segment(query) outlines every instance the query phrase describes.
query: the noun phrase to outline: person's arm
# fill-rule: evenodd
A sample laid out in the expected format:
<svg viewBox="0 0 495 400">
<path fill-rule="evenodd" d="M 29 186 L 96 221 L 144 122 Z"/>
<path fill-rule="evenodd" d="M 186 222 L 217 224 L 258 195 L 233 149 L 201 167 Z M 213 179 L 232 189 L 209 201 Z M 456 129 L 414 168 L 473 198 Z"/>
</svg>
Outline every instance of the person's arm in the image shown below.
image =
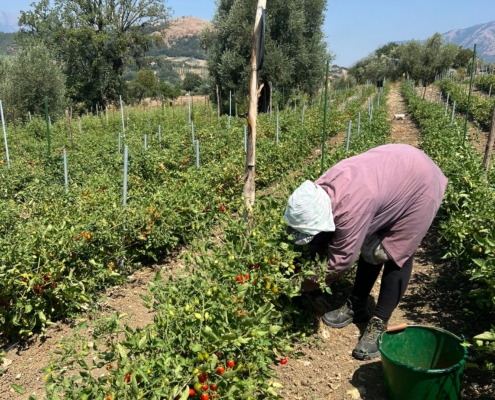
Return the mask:
<svg viewBox="0 0 495 400">
<path fill-rule="evenodd" d="M 328 245 L 328 265 L 326 283 L 329 284 L 336 280 L 352 267 L 368 233 L 372 220 L 372 215 L 369 213 L 362 213 L 364 214 L 355 215 L 351 218 L 344 221 L 339 221 L 336 225 L 336 229 Z"/>
</svg>

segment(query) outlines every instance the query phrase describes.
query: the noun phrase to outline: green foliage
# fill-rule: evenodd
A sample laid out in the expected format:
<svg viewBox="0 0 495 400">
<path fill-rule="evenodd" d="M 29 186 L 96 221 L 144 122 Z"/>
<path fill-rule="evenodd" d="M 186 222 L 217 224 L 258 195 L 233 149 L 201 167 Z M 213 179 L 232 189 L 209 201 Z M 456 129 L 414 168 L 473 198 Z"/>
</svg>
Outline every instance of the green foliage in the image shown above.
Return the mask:
<svg viewBox="0 0 495 400">
<path fill-rule="evenodd" d="M 14 33 L 8 33 L 0 32 L 0 55 L 15 55 L 18 50 L 18 46 L 16 42 L 15 41 L 15 37 Z"/>
<path fill-rule="evenodd" d="M 494 184 L 495 170 L 493 166 L 487 176 L 482 165 L 480 154 L 468 143 L 462 146 L 463 122 L 450 124 L 450 115 L 444 115 L 445 107 L 440 104 L 423 101 L 416 95 L 412 86 L 405 82 L 402 89 L 408 103 L 408 110 L 419 124 L 422 132 L 422 148 L 439 166 L 450 181 L 439 213 L 440 221 L 440 232 L 445 240 L 446 252 L 445 257 L 453 259 L 462 269 L 467 277 L 479 285 L 467 294 L 475 300 L 478 305 L 489 312 L 495 308 L 495 230 L 493 222 L 495 206 L 495 188 Z M 490 341 L 485 351 L 493 351 L 493 330 L 473 339 L 482 341 Z"/>
<path fill-rule="evenodd" d="M 303 2 L 295 0 L 274 0 L 267 3 L 266 16 L 266 33 L 263 69 L 259 72 L 259 80 L 268 92 L 270 81 L 276 90 L 284 90 L 287 97 L 298 89 L 313 96 L 321 86 L 326 60 L 329 56 L 327 52 L 322 30 L 326 0 L 308 0 Z M 217 8 L 213 21 L 213 27 L 203 32 L 202 44 L 206 50 L 210 83 L 212 90 L 218 85 L 225 105 L 231 91 L 236 93 L 238 101 L 248 94 L 251 66 L 252 38 L 257 0 L 222 0 L 217 2 Z M 267 95 L 261 95 L 262 110 L 267 108 Z M 217 98 L 212 91 L 212 98 Z"/>
<path fill-rule="evenodd" d="M 492 99 L 485 98 L 472 94 L 471 98 L 469 114 L 469 118 L 485 129 L 490 129 L 493 110 L 495 106 L 495 97 L 490 98 Z M 458 83 L 447 79 L 443 79 L 438 84 L 443 93 L 450 93 L 449 100 L 451 102 L 456 102 L 456 110 L 463 113 L 467 113 L 468 95 L 466 92 L 466 87 L 462 88 Z"/>
<path fill-rule="evenodd" d="M 231 178 L 219 186 L 226 209 L 217 218 L 224 231 L 213 241 L 207 228 L 197 231 L 190 251 L 184 254 L 185 274 L 164 279 L 159 273 L 149 287 L 151 294 L 142 298 L 155 315 L 153 323 L 142 329 L 133 329 L 125 324 L 125 316 L 119 314 L 95 320 L 92 338 L 78 333 L 91 327 L 87 322 L 77 325 L 75 338 L 68 338 L 61 343 L 56 356 L 45 370 L 47 398 L 79 399 L 84 398 L 129 399 L 187 399 L 192 388 L 202 393 L 200 382 L 208 385 L 209 398 L 250 399 L 277 399 L 278 384 L 273 382 L 274 373 L 270 366 L 288 356 L 290 361 L 301 354 L 294 350 L 299 342 L 305 342 L 305 332 L 298 331 L 303 319 L 298 308 L 291 303 L 291 298 L 299 294 L 299 285 L 304 278 L 319 273 L 317 264 L 306 262 L 293 263 L 302 250 L 289 243 L 282 217 L 286 199 L 304 177 L 315 179 L 319 172 L 320 159 L 311 160 L 307 165 L 301 162 L 319 142 L 321 131 L 321 109 L 308 109 L 307 125 L 296 124 L 300 117 L 291 112 L 281 113 L 281 143 L 274 147 L 274 126 L 265 116 L 260 118 L 260 140 L 267 146 L 260 155 L 273 150 L 258 166 L 258 180 L 277 182 L 277 193 L 256 202 L 252 224 L 248 225 L 243 218 L 242 185 L 231 184 Z M 375 109 L 373 121 L 364 118 L 360 137 L 353 137 L 349 154 L 340 145 L 326 160 L 328 165 L 333 165 L 342 159 L 384 143 L 390 128 L 385 102 Z M 368 89 L 361 97 L 349 102 L 349 107 L 341 112 L 331 108 L 329 120 L 355 118 L 373 89 Z M 219 143 L 220 134 L 211 149 L 226 156 L 217 172 L 225 171 L 233 160 L 241 167 L 244 155 L 241 145 L 236 152 L 231 145 L 229 157 L 223 151 L 225 143 Z M 286 174 L 289 163 L 295 164 L 304 166 L 297 174 Z M 218 132 L 218 127 L 210 126 L 203 133 L 203 140 Z M 195 186 L 210 175 L 190 175 Z M 242 133 L 242 123 L 236 124 L 235 131 Z M 331 124 L 332 133 L 342 126 Z M 231 131 L 224 136 L 231 138 L 235 133 Z M 197 203 L 191 201 L 190 207 L 195 209 Z M 206 196 L 198 189 L 198 196 Z M 93 374 L 99 368 L 100 374 Z"/>
<path fill-rule="evenodd" d="M 182 86 L 184 90 L 194 92 L 201 86 L 203 82 L 202 78 L 198 75 L 193 73 L 187 73 L 184 80 Z"/>
<path fill-rule="evenodd" d="M 454 68 L 468 68 L 468 67 L 472 61 L 473 55 L 473 50 L 466 48 L 462 48 L 460 45 L 459 50 L 459 51 L 457 55 L 454 60 L 453 65 Z"/>
<path fill-rule="evenodd" d="M 154 72 L 148 69 L 144 68 L 139 70 L 137 74 L 135 79 L 129 83 L 129 97 L 132 99 L 136 99 L 139 103 L 146 96 L 152 97 L 156 95 L 157 91 L 157 85 L 158 83 Z"/>
<path fill-rule="evenodd" d="M 18 34 L 18 39 L 21 44 L 42 43 L 50 49 L 61 64 L 67 77 L 68 95 L 75 102 L 84 102 L 88 108 L 97 104 L 106 104 L 117 101 L 120 94 L 125 93 L 123 76 L 125 67 L 129 60 L 139 61 L 154 42 L 161 40 L 160 36 L 152 33 L 162 30 L 168 15 L 168 11 L 161 0 L 142 0 L 132 1 L 126 0 L 116 3 L 110 0 L 96 2 L 81 0 L 58 0 L 52 5 L 49 0 L 40 0 L 30 11 L 22 12 L 19 22 L 21 28 Z"/>
<path fill-rule="evenodd" d="M 165 98 L 170 99 L 175 99 L 181 95 L 181 90 L 179 85 L 178 85 L 174 87 L 171 86 L 165 82 L 161 82 L 158 87 L 158 90 L 161 95 Z"/>
<path fill-rule="evenodd" d="M 452 66 L 456 57 L 459 52 L 459 46 L 452 44 L 443 44 L 443 39 L 441 35 L 437 33 L 423 43 L 419 41 L 412 41 L 399 45 L 395 43 L 390 43 L 378 49 L 372 54 L 357 63 L 349 69 L 349 73 L 362 83 L 367 79 L 376 80 L 384 76 L 394 79 L 400 77 L 404 73 L 409 73 L 410 78 L 417 81 L 421 81 L 426 84 L 433 82 L 436 76 Z"/>
<path fill-rule="evenodd" d="M 16 56 L 0 58 L 0 96 L 3 101 L 5 116 L 11 118 L 22 115 L 26 119 L 28 113 L 35 114 L 45 114 L 44 99 L 47 98 L 50 114 L 55 115 L 62 113 L 66 106 L 66 98 L 65 77 L 58 64 L 54 63 L 52 55 L 47 48 L 39 45 L 21 49 Z"/>
<path fill-rule="evenodd" d="M 459 51 L 459 46 L 451 43 L 443 44 L 443 38 L 438 32 L 423 43 L 412 41 L 398 47 L 396 55 L 399 61 L 397 66 L 399 71 L 409 73 L 410 78 L 416 81 L 421 81 L 425 84 L 433 83 L 436 76 L 452 66 Z"/>
<path fill-rule="evenodd" d="M 495 75 L 481 75 L 477 76 L 474 82 L 475 86 L 480 90 L 486 93 L 489 93 L 493 96 L 495 96 Z M 490 93 L 490 85 L 492 89 Z"/>
</svg>

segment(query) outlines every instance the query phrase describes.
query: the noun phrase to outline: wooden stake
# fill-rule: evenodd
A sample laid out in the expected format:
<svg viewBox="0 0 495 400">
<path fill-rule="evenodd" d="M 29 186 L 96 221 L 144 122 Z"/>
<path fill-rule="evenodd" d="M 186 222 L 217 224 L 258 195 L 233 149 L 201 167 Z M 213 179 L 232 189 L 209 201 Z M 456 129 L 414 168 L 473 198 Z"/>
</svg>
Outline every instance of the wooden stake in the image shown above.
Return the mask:
<svg viewBox="0 0 495 400">
<path fill-rule="evenodd" d="M 492 116 L 491 128 L 488 137 L 485 152 L 483 163 L 484 168 L 488 173 L 490 163 L 491 155 L 493 150 L 495 135 L 495 106 L 494 109 Z"/>
<path fill-rule="evenodd" d="M 245 205 L 248 212 L 243 214 L 246 219 L 251 212 L 255 201 L 255 153 L 257 115 L 258 103 L 258 98 L 263 87 L 258 88 L 258 70 L 257 72 L 258 63 L 257 59 L 261 49 L 262 19 L 263 12 L 266 8 L 266 0 L 258 0 L 258 4 L 257 9 L 253 33 L 253 42 L 251 62 L 251 71 L 248 122 L 249 129 L 248 134 L 247 152 L 246 159 L 246 180 L 243 192 Z"/>
</svg>

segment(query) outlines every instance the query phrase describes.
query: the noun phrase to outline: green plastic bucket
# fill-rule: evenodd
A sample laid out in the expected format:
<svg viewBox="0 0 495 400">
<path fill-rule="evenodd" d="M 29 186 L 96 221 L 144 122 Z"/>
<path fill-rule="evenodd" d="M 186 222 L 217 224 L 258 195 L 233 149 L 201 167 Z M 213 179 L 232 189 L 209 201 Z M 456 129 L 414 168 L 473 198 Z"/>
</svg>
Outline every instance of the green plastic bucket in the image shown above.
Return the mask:
<svg viewBox="0 0 495 400">
<path fill-rule="evenodd" d="M 408 326 L 405 330 L 394 332 L 383 332 L 378 339 L 378 345 L 381 355 L 386 390 L 390 400 L 456 400 L 460 398 L 461 384 L 461 379 L 467 357 L 467 348 L 461 345 L 464 340 L 449 332 L 438 328 L 423 326 Z"/>
</svg>

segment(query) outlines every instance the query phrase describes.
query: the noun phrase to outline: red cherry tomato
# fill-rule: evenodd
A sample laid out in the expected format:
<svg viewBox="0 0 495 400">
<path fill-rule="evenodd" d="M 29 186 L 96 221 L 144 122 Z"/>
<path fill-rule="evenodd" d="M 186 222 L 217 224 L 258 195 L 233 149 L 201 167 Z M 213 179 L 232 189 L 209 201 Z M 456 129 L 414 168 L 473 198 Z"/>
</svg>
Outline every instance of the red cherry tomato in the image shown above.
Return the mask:
<svg viewBox="0 0 495 400">
<path fill-rule="evenodd" d="M 196 393 L 194 389 L 190 388 L 189 393 L 189 395 L 190 397 L 195 396 Z"/>
<path fill-rule="evenodd" d="M 217 368 L 217 373 L 221 375 L 222 374 L 225 372 L 225 368 L 222 366 L 221 366 Z"/>
<path fill-rule="evenodd" d="M 211 383 L 210 388 L 212 391 L 216 391 L 217 389 L 217 384 L 212 384 Z"/>
<path fill-rule="evenodd" d="M 248 280 L 249 280 L 249 276 L 250 278 L 249 274 L 245 274 L 245 279 Z"/>
<path fill-rule="evenodd" d="M 227 365 L 229 368 L 233 368 L 235 366 L 235 362 L 233 360 L 229 360 L 227 363 Z"/>
<path fill-rule="evenodd" d="M 129 383 L 131 379 L 131 375 L 130 374 L 126 374 L 125 378 L 125 382 L 128 383 Z"/>
<path fill-rule="evenodd" d="M 242 282 L 243 278 L 242 275 L 240 275 L 236 277 L 236 281 L 238 282 Z"/>
<path fill-rule="evenodd" d="M 201 396 L 201 400 L 209 400 L 209 395 L 207 393 L 203 393 Z"/>
<path fill-rule="evenodd" d="M 202 389 L 203 391 L 207 391 L 209 387 L 208 384 L 203 384 Z"/>
<path fill-rule="evenodd" d="M 199 380 L 201 383 L 205 383 L 207 379 L 207 374 L 204 373 L 199 376 Z"/>
<path fill-rule="evenodd" d="M 287 364 L 288 361 L 287 358 L 284 358 L 279 362 L 283 365 Z"/>
</svg>

